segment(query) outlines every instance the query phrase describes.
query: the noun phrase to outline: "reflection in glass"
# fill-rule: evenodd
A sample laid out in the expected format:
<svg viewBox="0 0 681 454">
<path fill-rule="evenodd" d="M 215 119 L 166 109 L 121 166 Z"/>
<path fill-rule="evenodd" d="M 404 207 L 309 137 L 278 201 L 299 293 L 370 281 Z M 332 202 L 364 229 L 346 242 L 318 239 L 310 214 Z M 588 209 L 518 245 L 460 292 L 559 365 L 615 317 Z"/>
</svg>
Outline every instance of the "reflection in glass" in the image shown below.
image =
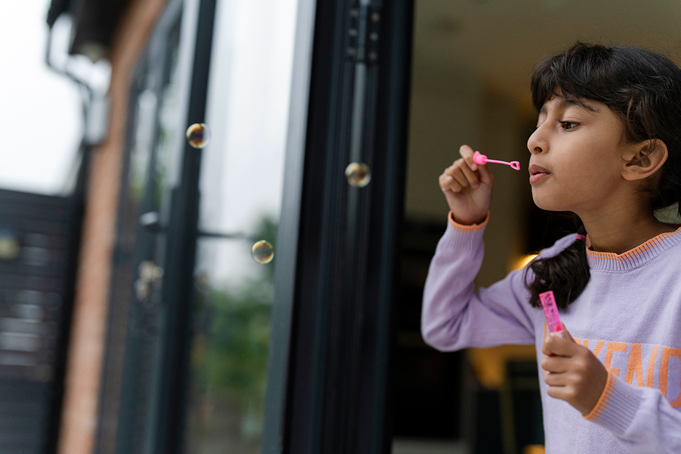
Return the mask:
<svg viewBox="0 0 681 454">
<path fill-rule="evenodd" d="M 193 329 L 190 378 L 190 395 L 185 436 L 185 451 L 194 454 L 228 453 L 251 454 L 259 453 L 263 427 L 274 269 L 272 260 L 281 205 L 295 19 L 297 0 L 218 0 L 206 120 L 212 134 L 210 146 L 203 149 L 201 159 L 199 231 L 238 232 L 253 240 L 230 238 L 200 237 L 197 246 Z"/>
<path fill-rule="evenodd" d="M 255 453 L 260 452 L 266 385 L 266 371 L 273 287 L 273 267 L 260 267 L 260 273 L 239 287 L 222 285 L 218 282 L 210 282 L 211 270 L 197 272 L 195 281 L 196 299 L 196 312 L 191 359 L 191 403 L 188 421 L 189 442 L 193 452 L 202 453 L 226 452 Z M 272 218 L 263 218 L 255 233 L 270 245 L 275 243 L 277 225 Z M 241 265 L 248 262 L 252 263 L 248 243 L 243 243 L 240 252 L 230 258 Z M 220 240 L 206 239 L 200 242 L 199 251 L 213 249 Z"/>
<path fill-rule="evenodd" d="M 106 378 L 102 383 L 97 446 L 96 451 L 102 454 L 141 452 L 155 430 L 154 416 L 158 403 L 156 396 L 159 378 L 156 374 L 162 360 L 159 347 L 165 333 L 166 312 L 161 293 L 163 269 L 157 265 L 165 263 L 166 237 L 160 226 L 162 221 L 167 226 L 171 194 L 168 173 L 173 151 L 182 145 L 184 124 L 180 104 L 182 69 L 179 63 L 181 17 L 179 12 L 160 29 L 163 34 L 163 46 L 147 52 L 141 57 L 131 84 L 129 131 L 126 139 L 127 171 L 122 181 L 121 200 L 118 215 L 116 253 L 113 262 L 106 359 L 102 373 Z"/>
</svg>

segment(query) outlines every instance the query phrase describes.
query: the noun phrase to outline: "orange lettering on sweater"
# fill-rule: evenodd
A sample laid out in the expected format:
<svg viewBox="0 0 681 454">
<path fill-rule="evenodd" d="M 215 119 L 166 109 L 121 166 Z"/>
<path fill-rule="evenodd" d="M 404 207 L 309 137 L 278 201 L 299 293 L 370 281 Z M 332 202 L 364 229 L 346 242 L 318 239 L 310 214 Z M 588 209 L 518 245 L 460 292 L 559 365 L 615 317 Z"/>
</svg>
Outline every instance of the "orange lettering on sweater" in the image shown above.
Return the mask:
<svg viewBox="0 0 681 454">
<path fill-rule="evenodd" d="M 631 385 L 633 381 L 633 376 L 636 375 L 637 387 L 644 387 L 642 364 L 641 344 L 632 344 L 630 352 L 627 370 L 625 380 L 627 384 Z M 651 382 L 649 386 L 653 386 Z"/>
<path fill-rule="evenodd" d="M 649 361 L 649 365 L 647 371 L 647 375 L 646 386 L 653 388 L 653 377 L 655 361 L 657 356 L 658 346 L 659 345 L 655 345 Z"/>
<path fill-rule="evenodd" d="M 672 383 L 669 382 L 669 365 L 671 358 L 678 358 L 681 362 L 681 348 L 675 348 L 657 345 L 652 345 L 652 351 L 648 360 L 648 365 L 645 376 L 643 370 L 642 344 L 629 344 L 622 342 L 608 341 L 604 362 L 604 367 L 616 376 L 620 376 L 620 369 L 611 368 L 614 352 L 629 352 L 625 380 L 627 384 L 632 385 L 636 376 L 636 387 L 654 387 L 654 378 L 656 370 L 656 363 L 658 352 L 661 346 L 661 359 L 659 367 L 659 379 L 658 388 L 667 400 L 669 387 L 678 389 L 678 395 L 674 392 L 670 398 L 676 398 L 670 405 L 674 408 L 681 408 L 681 380 L 676 380 Z M 606 341 L 598 341 L 592 352 L 597 358 L 605 346 Z M 589 339 L 574 338 L 576 343 L 588 348 Z M 547 324 L 544 322 L 544 338 L 547 334 Z"/>
<path fill-rule="evenodd" d="M 598 341 L 596 346 L 594 350 L 593 351 L 594 356 L 598 357 L 599 354 L 605 344 L 605 341 Z"/>
<path fill-rule="evenodd" d="M 604 365 L 606 369 L 611 371 L 615 376 L 619 376 L 620 369 L 611 368 L 612 357 L 614 352 L 626 352 L 628 346 L 627 343 L 609 341 L 608 344 Z"/>
<path fill-rule="evenodd" d="M 681 361 L 681 348 L 672 348 L 663 346 L 662 351 L 662 355 L 660 371 L 660 379 L 659 388 L 663 395 L 667 398 L 668 373 L 668 369 L 670 357 L 678 357 Z M 681 407 L 681 385 L 680 388 L 680 393 L 674 402 L 671 402 L 671 406 L 675 408 L 677 407 Z"/>
</svg>

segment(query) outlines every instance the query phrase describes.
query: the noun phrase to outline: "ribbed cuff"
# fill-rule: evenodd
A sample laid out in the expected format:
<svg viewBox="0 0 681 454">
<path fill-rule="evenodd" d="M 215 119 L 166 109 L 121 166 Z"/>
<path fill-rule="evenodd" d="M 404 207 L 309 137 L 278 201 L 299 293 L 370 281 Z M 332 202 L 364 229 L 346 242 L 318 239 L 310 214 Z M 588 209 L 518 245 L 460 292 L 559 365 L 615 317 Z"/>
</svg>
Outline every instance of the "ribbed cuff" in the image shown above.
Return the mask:
<svg viewBox="0 0 681 454">
<path fill-rule="evenodd" d="M 463 225 L 454 221 L 452 211 L 448 215 L 448 227 L 440 242 L 447 248 L 454 248 L 460 251 L 475 251 L 482 243 L 482 238 L 484 231 L 489 219 L 489 211 L 482 223 L 470 225 Z"/>
<path fill-rule="evenodd" d="M 464 232 L 468 232 L 483 229 L 487 224 L 489 220 L 490 214 L 488 211 L 486 215 L 482 222 L 478 224 L 466 225 L 460 224 L 454 220 L 454 216 L 451 210 L 448 215 L 449 225 L 456 230 Z"/>
<path fill-rule="evenodd" d="M 641 394 L 639 390 L 617 377 L 609 371 L 608 378 L 603 394 L 594 408 L 585 418 L 607 429 L 612 433 L 620 435 L 624 433 L 630 425 L 640 404 Z"/>
</svg>

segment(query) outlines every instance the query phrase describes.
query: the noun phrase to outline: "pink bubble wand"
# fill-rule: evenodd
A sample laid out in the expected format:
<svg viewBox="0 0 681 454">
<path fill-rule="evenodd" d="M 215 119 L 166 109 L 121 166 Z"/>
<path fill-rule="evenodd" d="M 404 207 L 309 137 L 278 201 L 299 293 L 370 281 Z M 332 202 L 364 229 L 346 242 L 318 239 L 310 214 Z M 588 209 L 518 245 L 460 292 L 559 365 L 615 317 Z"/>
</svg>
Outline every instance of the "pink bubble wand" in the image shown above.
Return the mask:
<svg viewBox="0 0 681 454">
<path fill-rule="evenodd" d="M 538 295 L 546 317 L 548 326 L 551 333 L 558 332 L 562 332 L 562 327 L 553 291 L 542 292 Z"/>
<path fill-rule="evenodd" d="M 563 331 L 553 291 L 547 291 L 538 295 L 546 317 L 550 333 L 556 333 L 565 339 L 565 334 Z"/>
<path fill-rule="evenodd" d="M 520 170 L 520 163 L 517 161 L 508 162 L 504 161 L 488 159 L 485 155 L 476 152 L 473 158 L 473 162 L 478 165 L 483 165 L 487 163 L 494 163 L 503 164 L 507 165 L 516 170 Z"/>
</svg>

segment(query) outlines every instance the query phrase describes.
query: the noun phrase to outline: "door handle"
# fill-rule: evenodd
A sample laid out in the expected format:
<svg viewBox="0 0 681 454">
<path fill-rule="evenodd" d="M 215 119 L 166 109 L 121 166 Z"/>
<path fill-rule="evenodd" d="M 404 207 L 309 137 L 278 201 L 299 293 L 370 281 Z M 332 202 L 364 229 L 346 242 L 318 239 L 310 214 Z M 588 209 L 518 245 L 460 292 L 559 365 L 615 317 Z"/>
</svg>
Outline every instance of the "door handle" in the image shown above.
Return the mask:
<svg viewBox="0 0 681 454">
<path fill-rule="evenodd" d="M 153 211 L 142 214 L 138 219 L 139 225 L 150 233 L 164 233 L 168 230 L 166 226 L 161 225 L 158 212 Z M 247 235 L 240 233 L 234 233 L 214 232 L 198 230 L 197 235 L 199 237 L 204 237 L 226 239 L 237 239 L 253 241 L 257 241 Z"/>
</svg>

